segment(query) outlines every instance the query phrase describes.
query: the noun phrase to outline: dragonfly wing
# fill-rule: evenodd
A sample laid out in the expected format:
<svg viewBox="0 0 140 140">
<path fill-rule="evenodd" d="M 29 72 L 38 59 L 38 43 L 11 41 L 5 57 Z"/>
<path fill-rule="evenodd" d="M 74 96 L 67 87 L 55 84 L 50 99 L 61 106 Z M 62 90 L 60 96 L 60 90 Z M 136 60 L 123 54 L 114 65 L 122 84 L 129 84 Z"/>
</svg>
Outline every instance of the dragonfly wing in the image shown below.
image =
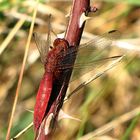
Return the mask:
<svg viewBox="0 0 140 140">
<path fill-rule="evenodd" d="M 102 58 L 95 60 L 89 62 L 84 64 L 76 63 L 75 63 L 72 75 L 71 81 L 76 80 L 74 79 L 78 79 L 82 76 L 88 74 L 86 73 L 91 73 L 95 74 L 100 71 L 102 71 L 109 65 L 113 63 L 122 57 L 124 55 L 117 55 L 119 56 L 114 56 L 103 58 Z"/>
<path fill-rule="evenodd" d="M 33 36 L 38 49 L 40 54 L 42 63 L 45 64 L 47 56 L 49 49 L 50 46 L 49 45 L 47 40 L 43 40 L 41 35 L 37 33 L 34 33 Z"/>
<path fill-rule="evenodd" d="M 102 69 L 106 68 L 109 65 L 122 57 L 122 55 L 115 55 L 117 56 L 106 57 L 102 58 L 104 57 L 95 60 L 89 61 L 85 63 L 77 63 L 77 61 L 74 65 L 70 64 L 63 64 L 58 66 L 58 69 L 63 70 L 67 70 L 73 68 L 72 76 L 71 81 L 76 80 L 74 79 L 79 79 L 81 76 L 86 74 L 92 71 L 94 72 L 92 73 L 95 73 Z"/>
<path fill-rule="evenodd" d="M 75 57 L 76 55 L 76 65 L 74 67 L 75 67 L 79 65 L 83 66 L 90 65 L 91 62 L 96 61 L 94 62 L 105 59 L 108 57 L 109 57 L 109 53 L 111 48 L 110 47 L 113 41 L 113 40 L 117 39 L 120 34 L 118 31 L 114 30 L 107 32 L 100 36 L 98 36 L 84 44 L 80 45 L 78 49 L 76 48 L 78 47 L 69 47 L 67 50 L 66 55 L 64 59 L 61 60 L 63 61 L 59 63 L 57 67 L 61 69 L 66 69 L 68 67 L 72 67 L 74 66 L 71 66 L 71 58 Z M 59 54 L 60 59 L 62 56 L 62 58 L 64 57 L 63 52 Z"/>
<path fill-rule="evenodd" d="M 104 48 L 111 46 L 113 40 L 115 40 L 119 38 L 120 34 L 120 32 L 116 30 L 112 30 L 108 32 L 103 34 L 104 35 L 94 37 L 93 39 L 85 43 L 80 45 L 80 48 L 83 48 L 88 46 L 92 47 L 91 46 L 95 48 L 101 48 L 99 49 Z"/>
<path fill-rule="evenodd" d="M 112 47 L 110 47 L 112 43 L 112 42 L 118 38 L 120 34 L 118 31 L 114 30 L 113 31 L 109 31 L 109 32 L 102 35 L 103 36 L 98 36 L 93 39 L 86 44 L 82 45 L 79 50 L 77 56 L 76 61 L 74 67 L 73 76 L 72 80 L 93 70 L 96 72 L 103 68 L 104 70 L 104 68 L 118 59 L 124 54 L 119 48 L 114 48 L 118 50 L 116 51 L 112 51 L 112 48 L 115 49 Z M 81 70 L 81 72 L 78 71 L 79 67 Z"/>
<path fill-rule="evenodd" d="M 82 60 L 86 58 L 89 58 L 90 55 L 88 54 L 92 54 L 92 60 L 94 55 L 94 59 L 100 58 L 103 54 L 104 56 L 107 51 L 108 53 L 110 48 L 111 50 L 111 47 L 110 47 L 113 41 L 117 39 L 119 37 L 120 33 L 118 31 L 114 30 L 107 32 L 100 36 L 98 36 L 94 38 L 86 43 L 83 44 L 79 46 L 78 51 L 76 47 L 74 47 L 68 48 L 67 52 L 66 53 L 66 57 L 64 61 L 63 60 L 63 64 L 67 64 L 67 62 L 68 62 L 70 58 L 75 57 L 75 55 L 77 56 L 77 60 L 80 62 Z M 60 53 L 60 58 L 61 56 L 61 55 L 64 56 Z M 80 59 L 80 61 L 79 61 L 79 57 Z"/>
<path fill-rule="evenodd" d="M 111 42 L 117 38 L 118 38 L 119 32 L 114 30 L 104 34 L 101 36 L 96 37 L 87 43 L 83 45 L 79 46 L 78 52 L 75 47 L 68 48 L 68 50 L 64 59 L 61 63 L 58 64 L 58 69 L 62 69 L 65 70 L 73 67 L 74 69 L 73 75 L 77 75 L 75 74 L 77 73 L 79 77 L 79 75 L 84 74 L 94 69 L 95 71 L 98 67 L 99 68 L 103 66 L 106 67 L 107 64 L 111 63 L 122 56 L 123 55 L 121 51 L 121 53 L 119 52 L 116 56 L 116 51 L 113 55 L 112 53 L 110 54 L 112 47 L 109 46 L 113 43 Z M 71 58 L 75 57 L 76 55 L 76 60 L 75 65 L 72 65 L 71 60 Z"/>
<path fill-rule="evenodd" d="M 33 36 L 35 40 L 37 47 L 40 53 L 42 63 L 45 64 L 47 59 L 47 55 L 50 47 L 51 37 L 50 33 L 51 31 L 51 25 L 50 21 L 51 19 L 51 15 L 49 15 L 48 26 L 48 30 L 47 39 L 45 40 L 43 40 L 41 35 L 37 33 L 34 33 Z"/>
</svg>

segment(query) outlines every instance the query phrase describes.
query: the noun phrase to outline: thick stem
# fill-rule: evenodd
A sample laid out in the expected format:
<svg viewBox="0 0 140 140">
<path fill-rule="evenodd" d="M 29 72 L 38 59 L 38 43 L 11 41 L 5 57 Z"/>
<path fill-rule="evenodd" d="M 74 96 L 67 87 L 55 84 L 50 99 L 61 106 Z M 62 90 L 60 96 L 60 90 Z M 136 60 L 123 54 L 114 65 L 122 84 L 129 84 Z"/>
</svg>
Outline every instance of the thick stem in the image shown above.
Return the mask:
<svg viewBox="0 0 140 140">
<path fill-rule="evenodd" d="M 65 36 L 65 39 L 69 42 L 70 46 L 77 46 L 79 45 L 83 30 L 84 26 L 84 22 L 80 28 L 80 18 L 83 13 L 87 14 L 88 10 L 89 12 L 90 6 L 90 0 L 73 0 L 73 6 L 70 14 L 70 18 L 69 22 Z"/>
</svg>

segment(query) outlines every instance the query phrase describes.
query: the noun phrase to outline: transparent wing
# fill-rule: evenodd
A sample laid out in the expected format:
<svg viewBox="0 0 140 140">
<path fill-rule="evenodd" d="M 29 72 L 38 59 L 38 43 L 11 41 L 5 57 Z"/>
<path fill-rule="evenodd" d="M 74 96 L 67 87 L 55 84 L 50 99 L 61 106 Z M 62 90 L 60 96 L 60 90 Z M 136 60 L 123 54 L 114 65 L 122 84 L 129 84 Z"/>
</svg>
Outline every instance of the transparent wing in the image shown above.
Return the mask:
<svg viewBox="0 0 140 140">
<path fill-rule="evenodd" d="M 87 63 L 94 60 L 100 59 L 102 57 L 107 57 L 107 53 L 108 55 L 109 51 L 111 49 L 110 45 L 111 46 L 113 40 L 114 40 L 118 37 L 119 33 L 118 31 L 115 30 L 111 31 L 102 35 L 103 36 L 98 36 L 86 43 L 79 46 L 79 48 L 75 47 L 72 47 L 68 48 L 67 52 L 65 54 L 66 55 L 63 61 L 59 63 L 57 67 L 63 67 L 63 65 L 66 65 L 71 63 L 71 59 L 76 56 L 76 60 L 77 62 L 75 63 Z M 63 57 L 62 58 L 62 60 L 64 56 L 64 52 L 63 52 L 59 54 L 59 58 Z"/>
<path fill-rule="evenodd" d="M 95 48 L 100 48 L 100 49 L 108 47 L 112 44 L 112 41 L 118 39 L 119 35 L 120 37 L 120 32 L 116 30 L 112 30 L 108 32 L 103 34 L 104 35 L 98 36 L 87 42 L 81 45 L 80 44 L 80 48 L 83 48 L 89 46 L 93 46 Z"/>
<path fill-rule="evenodd" d="M 79 78 L 80 77 L 90 72 L 91 71 L 93 71 L 95 73 L 102 69 L 102 70 L 104 69 L 109 65 L 114 62 L 118 59 L 122 57 L 124 55 L 115 55 L 117 56 L 106 57 L 100 58 L 86 63 L 81 65 L 81 63 L 76 63 L 74 66 L 74 67 L 71 80 L 72 81 Z"/>
<path fill-rule="evenodd" d="M 113 56 L 104 58 L 97 59 L 92 61 L 90 61 L 87 63 L 77 63 L 73 65 L 68 64 L 63 66 L 64 67 L 58 68 L 61 70 L 65 70 L 63 71 L 73 68 L 71 79 L 70 81 L 73 82 L 71 81 L 78 79 L 82 79 L 80 78 L 84 76 L 82 75 L 87 75 L 89 73 L 95 74 L 102 70 L 103 71 L 107 67 L 112 64 L 116 61 L 123 57 L 123 55 L 115 55 L 117 56 Z"/>
<path fill-rule="evenodd" d="M 33 36 L 38 49 L 40 54 L 41 60 L 42 63 L 45 64 L 47 56 L 49 50 L 49 46 L 47 42 L 47 40 L 43 40 L 41 35 L 37 33 L 34 33 Z"/>
<path fill-rule="evenodd" d="M 119 37 L 120 33 L 118 31 L 114 30 L 110 31 L 106 33 L 105 33 L 101 36 L 94 37 L 94 38 L 86 43 L 83 44 L 78 47 L 78 51 L 76 47 L 74 47 L 68 48 L 67 52 L 66 53 L 66 57 L 64 61 L 63 60 L 63 64 L 67 64 L 67 62 L 68 62 L 70 58 L 75 57 L 73 56 L 77 55 L 77 61 L 81 63 L 84 59 L 84 63 L 87 58 L 88 58 L 88 62 L 92 57 L 92 60 L 94 60 L 101 57 L 102 56 L 103 56 L 108 52 L 110 51 L 108 50 L 112 48 L 110 47 L 113 41 L 117 39 Z M 60 57 L 61 57 L 61 54 L 63 58 L 63 54 L 59 53 Z"/>
<path fill-rule="evenodd" d="M 50 33 L 51 31 L 51 25 L 50 21 L 51 19 L 51 15 L 49 15 L 48 24 L 48 30 L 47 39 L 45 40 L 43 40 L 41 35 L 37 33 L 33 33 L 33 36 L 38 49 L 40 54 L 42 63 L 45 64 L 47 59 L 47 55 L 50 47 L 51 37 Z"/>
<path fill-rule="evenodd" d="M 119 32 L 115 30 L 111 31 L 102 35 L 103 36 L 98 36 L 86 43 L 79 46 L 78 50 L 74 47 L 69 48 L 63 61 L 58 64 L 57 67 L 58 69 L 62 69 L 64 70 L 72 68 L 74 68 L 74 73 L 73 71 L 74 79 L 76 74 L 76 77 L 86 73 L 94 69 L 96 70 L 98 68 L 104 66 L 105 68 L 107 64 L 111 63 L 123 55 L 121 51 L 121 53 L 110 54 L 112 47 L 110 47 L 113 41 L 118 38 L 119 34 Z M 76 61 L 74 65 L 72 65 L 72 62 L 74 57 L 76 57 Z M 62 58 L 63 57 L 62 53 L 61 55 L 60 53 L 60 58 L 62 54 Z"/>
</svg>

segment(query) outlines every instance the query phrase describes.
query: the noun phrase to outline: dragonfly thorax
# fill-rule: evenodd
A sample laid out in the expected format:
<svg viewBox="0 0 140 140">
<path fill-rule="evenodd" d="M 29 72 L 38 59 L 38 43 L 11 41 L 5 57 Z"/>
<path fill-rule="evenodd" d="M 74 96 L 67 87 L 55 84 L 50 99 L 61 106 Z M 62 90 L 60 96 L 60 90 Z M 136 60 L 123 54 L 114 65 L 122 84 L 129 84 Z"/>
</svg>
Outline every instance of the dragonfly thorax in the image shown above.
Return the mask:
<svg viewBox="0 0 140 140">
<path fill-rule="evenodd" d="M 45 66 L 45 68 L 47 72 L 60 73 L 60 69 L 58 68 L 58 64 L 60 64 L 64 58 L 67 52 L 68 46 L 69 48 L 68 42 L 64 39 L 57 38 L 57 40 L 56 38 L 53 44 L 53 49 L 49 51 L 47 58 L 47 62 Z"/>
</svg>

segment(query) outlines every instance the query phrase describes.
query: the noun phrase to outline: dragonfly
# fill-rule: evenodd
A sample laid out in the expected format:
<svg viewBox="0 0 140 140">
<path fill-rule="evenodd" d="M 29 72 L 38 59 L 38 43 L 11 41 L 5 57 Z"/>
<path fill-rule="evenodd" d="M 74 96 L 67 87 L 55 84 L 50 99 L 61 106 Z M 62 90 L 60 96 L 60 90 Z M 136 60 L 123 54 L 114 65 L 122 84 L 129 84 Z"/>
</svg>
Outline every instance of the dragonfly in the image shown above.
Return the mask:
<svg viewBox="0 0 140 140">
<path fill-rule="evenodd" d="M 79 68 L 82 69 L 86 68 L 90 70 L 109 61 L 111 61 L 117 58 L 123 56 L 121 55 L 112 56 L 108 57 L 104 57 L 105 53 L 110 47 L 114 38 L 115 38 L 118 33 L 119 32 L 115 30 L 109 31 L 109 32 L 102 35 L 103 36 L 98 36 L 87 42 L 79 46 L 70 46 L 68 42 L 63 38 L 56 38 L 54 41 L 52 47 L 50 44 L 50 34 L 51 30 L 49 28 L 47 40 L 43 40 L 39 34 L 35 33 L 34 34 L 34 38 L 38 49 L 40 53 L 42 64 L 43 62 L 45 72 L 41 80 L 39 88 L 37 93 L 35 106 L 34 109 L 34 126 L 35 132 L 39 132 L 38 131 L 41 125 L 44 120 L 45 116 L 49 115 L 48 117 L 49 123 L 51 120 L 51 124 L 55 124 L 52 120 L 54 114 L 49 114 L 55 104 L 56 100 L 60 100 L 57 98 L 61 98 L 60 93 L 56 93 L 52 95 L 52 92 L 54 84 L 57 85 L 62 84 L 60 76 L 61 77 L 68 70 L 73 68 L 78 70 L 79 72 Z M 91 56 L 87 53 L 94 53 L 94 58 L 92 54 L 90 59 L 84 59 Z M 73 63 L 74 59 L 72 58 L 76 56 L 76 61 L 74 65 Z M 46 130 L 46 135 L 51 130 Z M 81 60 L 80 61 L 81 57 L 84 62 L 83 64 Z M 56 117 L 58 113 L 59 112 L 57 112 Z M 49 26 L 50 28 L 50 23 Z M 59 103 L 62 104 L 64 103 Z"/>
</svg>

